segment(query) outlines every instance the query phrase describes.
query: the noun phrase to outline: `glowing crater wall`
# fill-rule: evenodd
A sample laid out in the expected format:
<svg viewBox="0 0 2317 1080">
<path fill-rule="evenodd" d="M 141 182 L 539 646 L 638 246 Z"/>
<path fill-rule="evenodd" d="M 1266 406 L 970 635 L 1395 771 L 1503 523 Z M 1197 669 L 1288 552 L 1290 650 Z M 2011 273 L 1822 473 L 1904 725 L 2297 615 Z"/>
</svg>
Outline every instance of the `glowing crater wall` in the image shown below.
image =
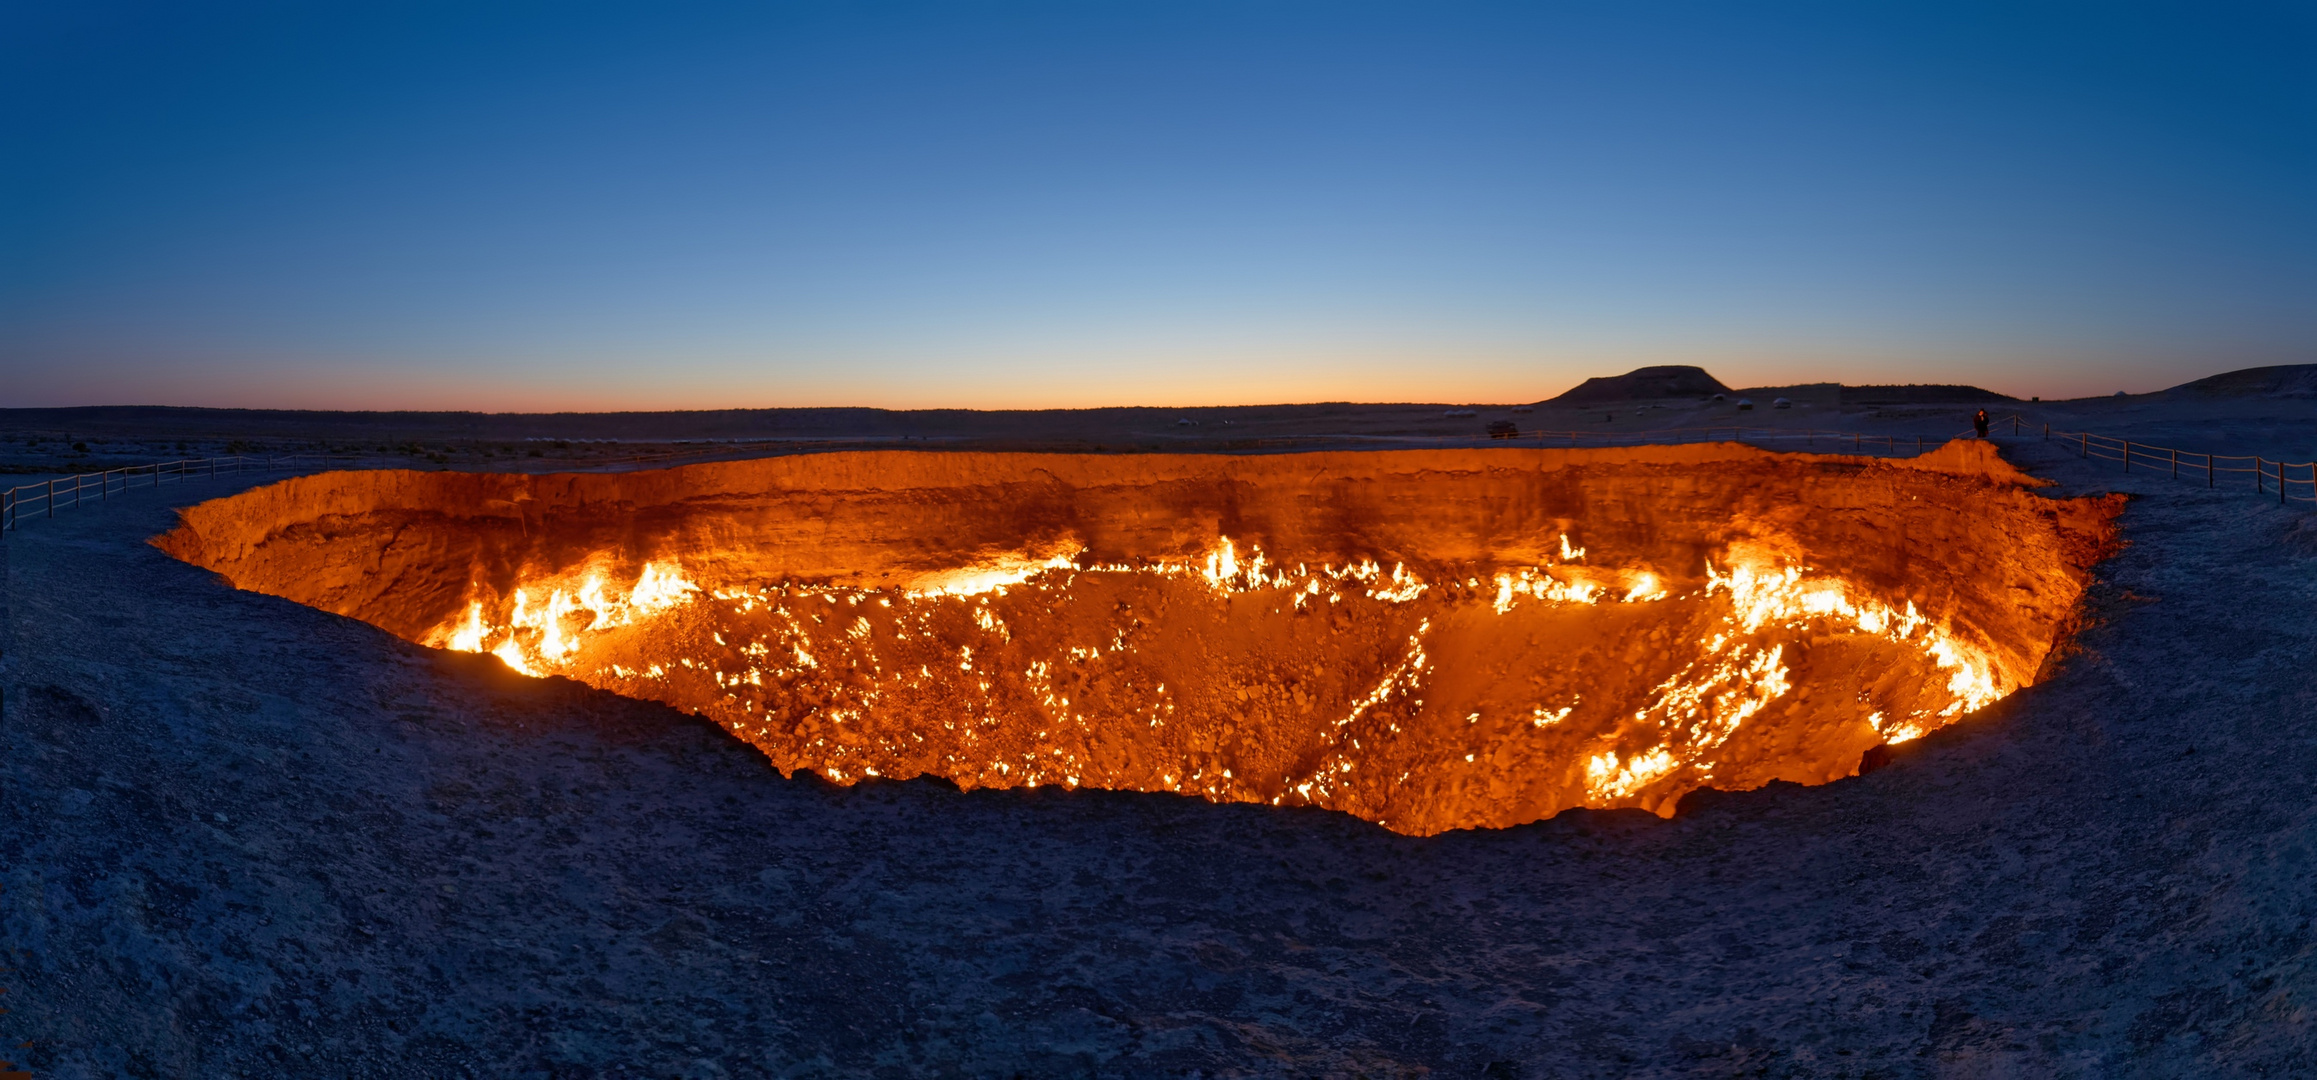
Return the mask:
<svg viewBox="0 0 2317 1080">
<path fill-rule="evenodd" d="M 2115 501 L 2041 499 L 1984 444 L 1958 443 L 1914 462 L 1773 453 L 1735 446 L 1211 456 L 846 453 L 593 476 L 370 472 L 303 477 L 191 508 L 159 546 L 247 587 L 366 620 L 415 642 L 498 654 L 521 671 L 561 675 L 703 713 L 757 746 L 783 771 L 809 767 L 839 781 L 933 773 L 972 787 L 1062 784 L 1193 793 L 1216 799 L 1330 806 L 1411 834 L 1531 821 L 1570 806 L 1638 806 L 1668 813 L 1686 790 L 1850 776 L 1865 749 L 1922 735 L 2031 681 L 2072 619 L 2088 569 L 2110 545 Z"/>
</svg>

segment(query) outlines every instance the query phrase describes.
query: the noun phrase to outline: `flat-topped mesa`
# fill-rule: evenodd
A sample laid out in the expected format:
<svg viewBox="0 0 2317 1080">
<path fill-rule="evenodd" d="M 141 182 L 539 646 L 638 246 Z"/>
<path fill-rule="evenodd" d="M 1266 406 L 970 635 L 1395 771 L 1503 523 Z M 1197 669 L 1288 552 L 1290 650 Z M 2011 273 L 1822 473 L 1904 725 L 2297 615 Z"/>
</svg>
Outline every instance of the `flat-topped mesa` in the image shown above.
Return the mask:
<svg viewBox="0 0 2317 1080">
<path fill-rule="evenodd" d="M 1732 390 L 1701 368 L 1687 365 L 1664 365 L 1639 368 L 1619 376 L 1589 378 L 1584 383 L 1549 400 L 1547 404 L 1582 405 L 1669 398 L 1702 398 L 1716 394 L 1731 395 Z"/>
<path fill-rule="evenodd" d="M 297 478 L 190 508 L 157 546 L 250 588 L 371 622 L 413 642 L 496 654 L 520 671 L 562 675 L 712 717 L 788 771 L 807 767 L 838 781 L 935 774 L 969 787 L 1067 784 L 1340 809 L 1405 833 L 1519 824 L 1577 805 L 1671 810 L 1687 790 L 1850 776 L 1867 748 L 1920 736 L 2031 682 L 2073 619 L 2089 569 L 2111 547 L 2116 499 L 2043 499 L 1985 444 L 1959 443 L 1913 461 L 1779 454 L 1734 445 L 1237 456 L 840 452 L 617 474 L 336 473 Z"/>
</svg>

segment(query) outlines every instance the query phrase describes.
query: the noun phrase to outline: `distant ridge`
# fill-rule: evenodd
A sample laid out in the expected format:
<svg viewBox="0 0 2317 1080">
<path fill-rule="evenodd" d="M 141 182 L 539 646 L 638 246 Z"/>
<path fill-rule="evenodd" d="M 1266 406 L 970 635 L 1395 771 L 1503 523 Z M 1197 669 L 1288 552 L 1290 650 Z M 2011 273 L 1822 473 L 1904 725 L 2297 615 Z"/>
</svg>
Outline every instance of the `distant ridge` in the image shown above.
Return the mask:
<svg viewBox="0 0 2317 1080">
<path fill-rule="evenodd" d="M 1583 405 L 1605 402 L 1681 397 L 1705 397 L 1715 394 L 1732 394 L 1731 390 L 1700 367 L 1681 365 L 1643 367 L 1619 376 L 1590 378 L 1578 386 L 1552 399 L 1548 403 Z"/>
<path fill-rule="evenodd" d="M 2218 374 L 2176 386 L 2162 392 L 2169 396 L 2317 398 L 2317 363 L 2249 368 Z"/>
<path fill-rule="evenodd" d="M 1942 403 L 2011 402 L 2017 398 L 1974 386 L 1961 384 L 1908 384 L 1892 385 L 1844 386 L 1841 390 L 1841 402 L 1845 405 L 1896 405 L 1926 403 Z"/>
</svg>

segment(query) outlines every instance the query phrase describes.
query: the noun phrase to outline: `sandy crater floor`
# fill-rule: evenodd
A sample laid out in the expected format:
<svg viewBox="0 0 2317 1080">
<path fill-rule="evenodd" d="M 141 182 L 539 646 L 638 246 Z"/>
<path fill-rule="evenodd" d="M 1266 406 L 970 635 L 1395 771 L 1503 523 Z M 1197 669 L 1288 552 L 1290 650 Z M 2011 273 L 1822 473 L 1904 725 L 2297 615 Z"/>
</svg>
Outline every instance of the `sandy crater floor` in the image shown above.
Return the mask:
<svg viewBox="0 0 2317 1080">
<path fill-rule="evenodd" d="M 1406 838 L 1339 814 L 1098 791 L 958 791 L 932 780 L 841 788 L 771 772 L 756 751 L 674 711 L 413 646 L 368 625 L 226 586 L 144 544 L 173 522 L 168 507 L 230 490 L 195 484 L 33 523 L 7 540 L 8 666 L 0 744 L 0 942 L 15 955 L 1 1031 L 37 1076 L 656 1076 L 859 1075 L 1793 1076 L 2292 1075 L 2317 1070 L 2310 1026 L 2317 800 L 2317 560 L 2291 538 L 2297 516 L 2246 494 L 2099 467 L 2028 440 L 2013 459 L 2062 483 L 2053 494 L 2133 491 L 2122 554 L 2100 568 L 2080 649 L 2050 680 L 1901 750 L 1891 767 L 1822 787 L 1692 795 L 1670 822 L 1639 811 L 1573 812 L 1520 828 Z"/>
</svg>

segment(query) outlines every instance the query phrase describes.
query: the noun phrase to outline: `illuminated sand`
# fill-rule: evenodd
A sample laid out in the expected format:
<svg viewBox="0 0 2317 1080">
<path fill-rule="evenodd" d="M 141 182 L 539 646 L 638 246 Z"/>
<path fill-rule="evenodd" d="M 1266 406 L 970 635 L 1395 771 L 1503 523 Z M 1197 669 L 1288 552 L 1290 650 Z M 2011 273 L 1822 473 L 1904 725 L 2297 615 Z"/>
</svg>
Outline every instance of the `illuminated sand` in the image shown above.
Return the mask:
<svg viewBox="0 0 2317 1080">
<path fill-rule="evenodd" d="M 759 748 L 783 771 L 808 768 L 839 781 L 934 774 L 968 787 L 1058 785 L 1191 793 L 1222 801 L 1329 806 L 1408 833 L 1518 824 L 1576 805 L 1672 811 L 1685 791 L 1847 777 L 1874 745 L 1909 741 L 2032 682 L 2072 623 L 2089 567 L 2109 549 L 2117 499 L 2043 499 L 1983 444 L 1959 443 L 1912 462 L 1768 453 L 1735 446 L 1228 457 L 846 453 L 611 475 L 340 473 L 293 480 L 191 508 L 160 547 L 250 588 L 366 620 L 422 644 L 497 653 L 512 665 L 698 711 Z"/>
</svg>

